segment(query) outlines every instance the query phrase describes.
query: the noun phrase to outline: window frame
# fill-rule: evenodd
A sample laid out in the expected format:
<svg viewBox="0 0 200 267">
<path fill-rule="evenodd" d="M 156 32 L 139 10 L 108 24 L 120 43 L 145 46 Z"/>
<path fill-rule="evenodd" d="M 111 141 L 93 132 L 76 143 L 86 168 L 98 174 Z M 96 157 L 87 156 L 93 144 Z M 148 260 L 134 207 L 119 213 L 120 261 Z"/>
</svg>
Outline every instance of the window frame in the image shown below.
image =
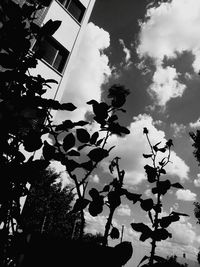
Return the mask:
<svg viewBox="0 0 200 267">
<path fill-rule="evenodd" d="M 69 14 L 79 23 L 81 23 L 85 13 L 86 9 L 86 7 L 78 0 L 67 0 L 61 1 L 63 0 L 57 0 L 60 5 L 66 9 Z M 69 10 L 71 2 L 72 3 L 73 3 L 80 9 L 81 13 L 79 17 L 80 18 L 76 18 Z"/>
<path fill-rule="evenodd" d="M 34 51 L 35 49 L 33 48 L 37 47 L 39 47 L 38 48 L 42 46 L 43 42 L 46 42 L 47 47 L 49 43 L 56 51 L 54 56 L 52 62 L 48 61 L 48 59 L 45 59 L 42 55 L 41 60 L 43 61 L 50 66 L 54 70 L 60 74 L 63 74 L 64 71 L 69 57 L 70 53 L 67 49 L 54 38 L 52 36 L 46 38 L 38 44 L 37 40 L 33 46 L 32 50 Z M 61 55 L 61 59 L 59 64 L 58 67 L 55 67 L 55 63 L 57 59 L 59 54 Z M 63 62 L 64 59 L 64 64 Z M 61 66 L 61 71 L 60 69 Z"/>
</svg>

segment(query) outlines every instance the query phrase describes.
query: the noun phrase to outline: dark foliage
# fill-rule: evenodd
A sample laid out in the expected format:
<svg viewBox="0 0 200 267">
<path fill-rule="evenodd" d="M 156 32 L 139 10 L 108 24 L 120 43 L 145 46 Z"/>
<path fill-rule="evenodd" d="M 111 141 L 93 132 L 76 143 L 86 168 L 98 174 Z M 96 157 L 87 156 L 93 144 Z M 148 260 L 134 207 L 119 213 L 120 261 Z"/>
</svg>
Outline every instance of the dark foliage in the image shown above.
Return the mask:
<svg viewBox="0 0 200 267">
<path fill-rule="evenodd" d="M 98 124 L 100 131 L 90 133 L 86 127 L 87 121 L 72 122 L 71 120 L 66 120 L 56 126 L 52 123 L 51 110 L 63 110 L 72 111 L 77 108 L 71 103 L 62 104 L 52 99 L 46 99 L 44 95 L 51 85 L 58 82 L 51 79 L 44 79 L 41 75 L 31 76 L 28 69 L 37 67 L 37 62 L 42 56 L 43 51 L 40 45 L 44 38 L 52 36 L 59 27 L 62 22 L 49 20 L 41 28 L 36 24 L 37 12 L 51 3 L 47 0 L 36 0 L 24 2 L 21 6 L 10 0 L 2 0 L 0 4 L 0 120 L 2 127 L 0 133 L 0 170 L 2 174 L 0 194 L 0 221 L 2 228 L 0 232 L 1 239 L 0 254 L 0 266 L 14 266 L 22 251 L 15 248 L 23 248 L 18 242 L 26 243 L 26 233 L 34 228 L 37 233 L 41 227 L 41 221 L 39 213 L 36 221 L 31 220 L 30 213 L 26 218 L 25 211 L 21 213 L 20 198 L 29 195 L 29 184 L 31 188 L 30 193 L 36 196 L 38 207 L 35 212 L 47 213 L 43 220 L 41 232 L 45 231 L 49 234 L 53 233 L 58 236 L 66 218 L 60 210 L 63 206 L 59 205 L 59 197 L 56 201 L 54 194 L 58 194 L 56 186 L 50 188 L 50 183 L 42 183 L 42 174 L 52 160 L 57 161 L 64 165 L 69 176 L 74 183 L 78 197 L 73 208 L 70 212 L 70 219 L 79 211 L 80 217 L 80 239 L 83 238 L 85 222 L 83 210 L 89 206 L 89 212 L 95 216 L 103 211 L 104 197 L 99 193 L 90 200 L 85 198 L 89 177 L 100 161 L 108 156 L 113 147 L 107 148 L 106 144 L 109 137 L 114 134 L 122 136 L 130 133 L 128 128 L 119 124 L 118 119 L 118 114 L 125 111 L 122 107 L 126 100 L 129 91 L 120 85 L 111 87 L 108 91 L 110 103 L 98 102 L 94 99 L 87 102 L 92 106 L 94 123 Z M 120 197 L 118 183 L 122 186 L 122 174 L 119 175 L 119 182 L 112 184 L 109 190 L 109 204 L 112 208 L 112 213 L 120 204 Z M 111 237 L 118 238 L 118 232 L 113 226 Z M 62 223 L 57 228 L 51 221 L 56 218 Z M 35 152 L 41 150 L 43 155 L 39 159 L 35 157 Z M 38 201 L 47 199 L 48 207 L 44 207 Z M 80 177 L 76 176 L 79 168 L 83 169 L 84 175 Z M 34 41 L 38 44 L 33 51 L 31 48 Z M 49 135 L 51 139 L 43 141 L 44 135 Z M 109 230 L 111 226 L 112 216 L 109 222 Z M 27 205 L 33 200 L 28 199 Z M 60 193 L 60 198 L 65 197 Z M 100 138 L 100 132 L 104 133 Z"/>
<path fill-rule="evenodd" d="M 158 242 L 165 240 L 172 237 L 172 234 L 166 229 L 170 224 L 179 220 L 181 216 L 189 216 L 186 214 L 172 211 L 168 216 L 160 216 L 163 206 L 161 197 L 165 195 L 171 188 L 183 188 L 182 184 L 176 183 L 171 183 L 169 179 L 163 180 L 163 176 L 167 174 L 166 173 L 165 166 L 170 162 L 171 148 L 173 144 L 172 140 L 170 139 L 166 142 L 164 146 L 161 146 L 161 142 L 159 142 L 154 145 L 153 146 L 149 138 L 149 132 L 146 126 L 143 130 L 143 134 L 145 134 L 150 148 L 150 154 L 143 154 L 143 157 L 147 159 L 150 158 L 152 162 L 152 165 L 145 165 L 144 168 L 147 176 L 147 180 L 152 186 L 151 190 L 153 195 L 155 195 L 155 198 L 142 199 L 141 196 L 139 199 L 141 208 L 148 214 L 149 219 L 151 223 L 151 226 L 144 223 L 132 223 L 131 225 L 134 231 L 141 233 L 140 237 L 140 241 L 144 242 L 148 239 L 152 239 L 151 245 L 151 249 L 150 256 L 144 256 L 139 265 L 146 261 L 149 262 L 141 266 L 169 266 L 169 262 L 168 262 L 162 257 L 156 255 L 156 247 Z M 157 158 L 160 153 L 163 154 L 163 158 L 158 162 Z"/>
<path fill-rule="evenodd" d="M 193 153 L 198 163 L 199 166 L 200 164 L 200 130 L 197 130 L 196 133 L 192 132 L 189 133 L 190 136 L 193 142 L 192 147 L 193 145 L 194 149 Z"/>
</svg>

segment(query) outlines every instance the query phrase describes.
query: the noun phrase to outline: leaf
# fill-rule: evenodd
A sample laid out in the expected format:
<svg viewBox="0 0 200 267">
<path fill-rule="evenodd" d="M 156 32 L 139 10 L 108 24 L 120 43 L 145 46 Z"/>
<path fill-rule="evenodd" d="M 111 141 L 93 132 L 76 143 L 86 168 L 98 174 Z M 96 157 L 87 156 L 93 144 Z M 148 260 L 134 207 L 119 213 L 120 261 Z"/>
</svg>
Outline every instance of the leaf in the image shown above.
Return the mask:
<svg viewBox="0 0 200 267">
<path fill-rule="evenodd" d="M 161 168 L 159 171 L 159 173 L 166 174 L 166 173 L 165 169 Z"/>
<path fill-rule="evenodd" d="M 76 126 L 81 126 L 82 127 L 88 124 L 88 122 L 82 120 L 74 123 Z"/>
<path fill-rule="evenodd" d="M 167 152 L 166 151 L 166 148 L 164 147 L 162 148 L 160 148 L 157 150 L 163 153 Z"/>
<path fill-rule="evenodd" d="M 159 150 L 157 146 L 162 142 L 158 142 L 157 144 L 153 146 L 154 151 L 157 152 Z"/>
<path fill-rule="evenodd" d="M 118 116 L 116 115 L 112 115 L 108 120 L 109 123 L 111 123 L 117 120 L 118 118 Z"/>
<path fill-rule="evenodd" d="M 67 153 L 68 156 L 80 156 L 80 153 L 77 151 L 73 149 L 68 152 Z"/>
<path fill-rule="evenodd" d="M 137 266 L 138 267 L 139 267 L 141 263 L 142 263 L 146 260 L 150 258 L 149 257 L 145 255 L 142 259 Z"/>
<path fill-rule="evenodd" d="M 160 256 L 154 255 L 154 260 L 155 260 L 160 263 L 163 263 L 167 261 L 166 259 Z"/>
<path fill-rule="evenodd" d="M 90 140 L 90 144 L 95 144 L 99 136 L 99 133 L 98 132 L 94 132 L 91 137 Z"/>
<path fill-rule="evenodd" d="M 127 128 L 122 126 L 118 123 L 113 123 L 115 122 L 111 123 L 107 129 L 108 130 L 113 134 L 116 134 L 120 136 L 123 134 L 130 134 L 129 128 L 128 130 Z"/>
<path fill-rule="evenodd" d="M 73 147 L 75 146 L 75 142 L 76 142 L 74 135 L 71 133 L 67 135 L 66 135 L 64 139 L 63 140 L 63 148 L 66 152 L 67 151 Z"/>
<path fill-rule="evenodd" d="M 142 209 L 146 211 L 149 211 L 153 208 L 154 204 L 153 200 L 150 198 L 149 199 L 143 200 L 141 198 L 140 202 L 141 200 L 141 204 L 140 204 Z"/>
<path fill-rule="evenodd" d="M 144 168 L 146 172 L 148 181 L 151 183 L 155 182 L 156 181 L 157 173 L 157 169 L 152 167 L 148 165 L 145 165 Z"/>
<path fill-rule="evenodd" d="M 173 216 L 165 216 L 167 217 L 162 217 L 160 220 L 160 225 L 162 228 L 166 228 L 173 222 L 172 217 Z"/>
<path fill-rule="evenodd" d="M 119 230 L 115 227 L 113 227 L 110 233 L 110 237 L 113 239 L 118 239 L 120 235 Z"/>
<path fill-rule="evenodd" d="M 119 266 L 125 266 L 128 261 L 129 261 L 132 256 L 133 252 L 133 250 L 131 242 L 125 241 L 122 242 L 118 244 L 114 247 L 114 254 L 116 258 L 117 256 L 117 262 Z"/>
<path fill-rule="evenodd" d="M 0 53 L 0 65 L 5 68 L 12 69 L 16 68 L 17 64 L 17 60 L 16 57 L 13 56 L 9 54 L 5 53 Z"/>
<path fill-rule="evenodd" d="M 99 197 L 99 193 L 97 189 L 95 188 L 93 188 L 88 191 L 90 192 L 88 192 L 92 199 L 94 200 L 94 199 Z"/>
<path fill-rule="evenodd" d="M 100 104 L 95 100 L 91 100 L 85 103 L 89 104 L 88 105 Z"/>
<path fill-rule="evenodd" d="M 173 183 L 175 184 L 171 184 L 171 186 L 179 189 L 184 189 L 184 187 L 179 183 Z"/>
<path fill-rule="evenodd" d="M 88 153 L 88 156 L 92 161 L 97 162 L 101 161 L 103 159 L 109 155 L 107 150 L 100 148 L 96 148 L 92 150 Z"/>
<path fill-rule="evenodd" d="M 167 229 L 161 228 L 156 230 L 153 232 L 153 238 L 157 241 L 166 240 L 167 238 L 171 238 L 172 236 L 173 235 L 166 230 Z"/>
<path fill-rule="evenodd" d="M 140 237 L 139 240 L 143 242 L 147 240 L 149 238 L 151 238 L 152 231 L 145 231 L 147 232 L 143 232 Z"/>
<path fill-rule="evenodd" d="M 120 206 L 121 202 L 120 195 L 115 191 L 110 191 L 108 194 L 108 201 L 110 205 L 111 208 L 115 208 L 119 206 Z"/>
<path fill-rule="evenodd" d="M 145 158 L 149 158 L 153 156 L 153 154 L 143 154 L 144 159 Z"/>
<path fill-rule="evenodd" d="M 93 111 L 97 118 L 101 121 L 101 120 L 105 120 L 107 118 L 108 114 L 108 108 L 109 108 L 107 104 L 103 102 L 99 103 L 97 103 L 93 104 Z"/>
<path fill-rule="evenodd" d="M 110 186 L 109 185 L 105 185 L 102 191 L 103 192 L 109 192 L 110 188 Z"/>
<path fill-rule="evenodd" d="M 78 151 L 79 151 L 88 146 L 91 146 L 87 144 L 84 144 L 78 147 Z"/>
<path fill-rule="evenodd" d="M 53 83 L 58 84 L 58 82 L 56 80 L 52 79 L 47 79 L 46 78 L 45 83 Z"/>
<path fill-rule="evenodd" d="M 41 27 L 40 32 L 39 31 L 40 36 L 52 36 L 57 30 L 60 26 L 61 25 L 61 21 L 57 20 L 53 21 L 51 19 L 49 20 Z"/>
<path fill-rule="evenodd" d="M 63 162 L 66 167 L 67 171 L 70 172 L 74 171 L 75 169 L 80 167 L 80 164 L 73 160 L 70 160 L 66 159 L 65 162 Z"/>
<path fill-rule="evenodd" d="M 41 139 L 41 135 L 38 133 L 33 131 L 33 132 L 28 133 L 24 138 L 24 143 L 23 143 L 25 150 L 29 152 L 33 152 L 41 148 L 43 144 Z"/>
<path fill-rule="evenodd" d="M 143 194 L 139 194 L 131 193 L 127 191 L 126 194 L 125 194 L 128 200 L 133 201 L 133 205 L 134 204 L 138 201 L 139 201 L 142 195 Z"/>
<path fill-rule="evenodd" d="M 74 205 L 72 212 L 74 213 L 79 211 L 85 209 L 90 202 L 90 200 L 82 198 L 78 198 L 80 199 L 77 199 Z"/>
<path fill-rule="evenodd" d="M 181 216 L 185 216 L 189 217 L 189 215 L 184 213 L 181 213 L 173 211 L 172 210 L 171 214 Z"/>
<path fill-rule="evenodd" d="M 65 103 L 61 104 L 60 110 L 61 109 L 62 110 L 73 111 L 78 107 L 75 106 L 71 103 Z"/>
<path fill-rule="evenodd" d="M 99 139 L 96 144 L 96 146 L 100 146 L 100 145 L 104 140 L 104 138 L 100 139 Z"/>
<path fill-rule="evenodd" d="M 157 193 L 159 193 L 163 195 L 167 193 L 167 192 L 170 188 L 171 187 L 171 183 L 170 180 L 166 180 L 164 181 L 160 181 L 157 187 Z"/>
<path fill-rule="evenodd" d="M 79 128 L 81 129 L 77 129 L 76 132 L 77 138 L 80 142 L 85 143 L 89 142 L 90 138 L 90 134 L 86 131 L 88 130 L 83 129 Z"/>
<path fill-rule="evenodd" d="M 138 232 L 143 232 L 141 233 L 147 232 L 152 230 L 148 227 L 148 226 L 143 223 L 131 223 L 131 227 L 134 228 L 132 229 Z"/>
<path fill-rule="evenodd" d="M 80 164 L 80 168 L 81 167 L 87 170 L 87 171 L 91 171 L 93 167 L 93 163 L 90 159 L 90 161 L 84 162 Z"/>
<path fill-rule="evenodd" d="M 62 124 L 56 126 L 55 130 L 58 131 L 64 131 L 64 130 L 68 131 L 68 130 L 73 128 L 74 127 L 74 123 L 70 120 L 64 120 L 66 121 L 62 122 Z"/>
<path fill-rule="evenodd" d="M 103 203 L 104 205 L 103 199 L 100 195 L 99 197 L 94 199 L 89 205 L 88 210 L 91 216 L 95 217 L 96 216 L 100 214 L 103 210 Z"/>
<path fill-rule="evenodd" d="M 43 155 L 46 160 L 50 160 L 54 159 L 55 154 L 55 150 L 56 150 L 54 146 L 50 145 L 45 139 L 43 149 Z"/>
</svg>

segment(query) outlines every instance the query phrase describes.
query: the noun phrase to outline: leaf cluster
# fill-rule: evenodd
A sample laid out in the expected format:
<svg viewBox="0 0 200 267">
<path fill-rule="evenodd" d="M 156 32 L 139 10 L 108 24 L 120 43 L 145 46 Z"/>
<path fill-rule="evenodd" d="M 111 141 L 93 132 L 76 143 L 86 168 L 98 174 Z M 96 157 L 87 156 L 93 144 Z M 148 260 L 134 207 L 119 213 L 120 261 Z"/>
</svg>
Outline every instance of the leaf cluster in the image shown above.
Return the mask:
<svg viewBox="0 0 200 267">
<path fill-rule="evenodd" d="M 144 159 L 151 159 L 153 165 L 146 164 L 144 167 L 146 174 L 148 183 L 152 186 L 151 191 L 155 198 L 144 199 L 140 198 L 140 205 L 142 209 L 147 213 L 150 220 L 150 224 L 140 223 L 132 223 L 131 225 L 134 231 L 141 233 L 140 240 L 144 242 L 148 239 L 152 239 L 152 246 L 150 256 L 145 256 L 141 261 L 139 265 L 144 261 L 148 260 L 151 267 L 154 261 L 160 263 L 164 263 L 165 259 L 155 255 L 156 243 L 167 239 L 172 237 L 172 235 L 167 229 L 172 223 L 178 221 L 181 216 L 189 216 L 186 214 L 173 211 L 167 216 L 161 216 L 163 206 L 162 201 L 162 197 L 172 188 L 182 189 L 183 187 L 179 182 L 173 183 L 168 179 L 163 180 L 163 176 L 167 174 L 165 167 L 170 161 L 171 149 L 173 143 L 171 139 L 168 140 L 164 146 L 160 146 L 162 142 L 159 142 L 154 145 L 153 146 L 149 138 L 149 132 L 146 126 L 143 130 L 143 134 L 146 135 L 147 140 L 150 148 L 150 154 L 143 154 Z M 160 158 L 161 153 L 163 156 L 157 164 L 158 153 Z"/>
</svg>

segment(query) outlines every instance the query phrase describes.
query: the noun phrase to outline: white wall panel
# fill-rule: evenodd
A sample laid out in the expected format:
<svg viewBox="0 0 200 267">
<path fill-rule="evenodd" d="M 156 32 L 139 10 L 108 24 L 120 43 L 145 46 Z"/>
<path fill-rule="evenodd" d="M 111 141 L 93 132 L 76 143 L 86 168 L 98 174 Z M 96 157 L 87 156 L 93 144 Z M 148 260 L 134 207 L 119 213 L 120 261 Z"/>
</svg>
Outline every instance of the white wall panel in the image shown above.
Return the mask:
<svg viewBox="0 0 200 267">
<path fill-rule="evenodd" d="M 58 83 L 59 84 L 53 83 L 49 83 L 49 84 L 51 87 L 51 89 L 47 89 L 47 92 L 42 96 L 46 98 L 54 99 L 57 89 L 62 77 L 55 71 L 47 65 L 41 61 L 38 61 L 37 68 L 35 69 L 31 69 L 29 70 L 31 74 L 31 75 L 35 76 L 39 75 L 38 74 L 42 76 L 42 78 L 47 79 L 53 79 L 57 81 Z"/>
<path fill-rule="evenodd" d="M 61 25 L 54 35 L 53 35 L 55 39 L 59 41 L 62 45 L 68 49 L 68 51 L 71 51 L 75 40 L 77 35 L 80 28 L 80 25 L 69 15 L 65 9 L 60 6 L 56 1 L 53 1 L 44 20 L 44 23 L 48 21 L 49 19 L 62 21 Z"/>
<path fill-rule="evenodd" d="M 89 5 L 90 0 L 79 0 L 87 9 L 88 3 Z"/>
</svg>

